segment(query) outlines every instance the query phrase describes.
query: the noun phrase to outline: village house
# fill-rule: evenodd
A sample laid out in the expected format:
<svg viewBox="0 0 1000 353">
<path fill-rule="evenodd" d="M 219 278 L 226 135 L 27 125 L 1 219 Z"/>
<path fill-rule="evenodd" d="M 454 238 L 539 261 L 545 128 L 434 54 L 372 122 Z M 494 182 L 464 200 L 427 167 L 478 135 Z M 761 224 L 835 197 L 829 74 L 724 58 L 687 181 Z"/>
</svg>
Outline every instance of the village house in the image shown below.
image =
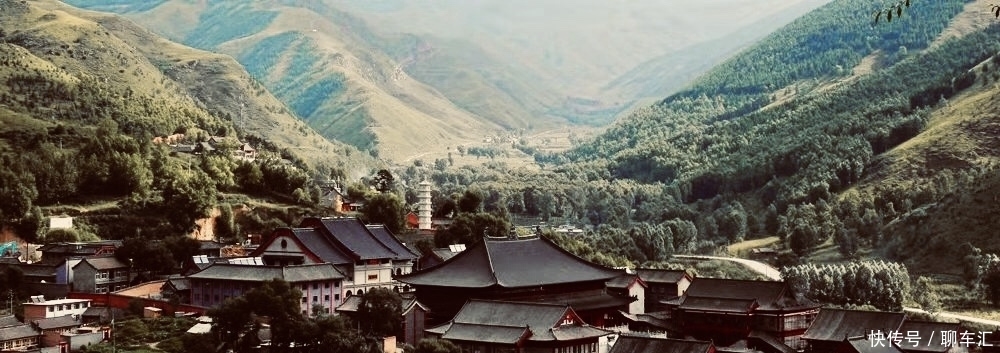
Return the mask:
<svg viewBox="0 0 1000 353">
<path fill-rule="evenodd" d="M 52 318 L 70 315 L 83 315 L 91 305 L 91 300 L 87 299 L 68 299 L 46 300 L 41 296 L 33 296 L 29 302 L 22 304 L 24 314 L 24 318 L 26 322 L 47 318 Z"/>
<path fill-rule="evenodd" d="M 62 334 L 71 333 L 82 325 L 81 319 L 80 315 L 65 315 L 57 317 L 39 319 L 31 321 L 32 325 L 41 333 L 41 337 L 40 342 L 42 347 L 54 347 L 59 345 L 63 341 Z"/>
<path fill-rule="evenodd" d="M 462 306 L 454 318 L 442 324 L 425 330 L 429 336 L 448 340 L 463 348 L 466 352 L 556 352 L 597 353 L 600 345 L 605 344 L 610 332 L 586 324 L 569 305 L 515 302 L 472 299 Z"/>
<path fill-rule="evenodd" d="M 586 323 L 600 327 L 613 326 L 620 317 L 619 311 L 625 311 L 634 299 L 615 296 L 605 292 L 605 282 L 621 275 L 625 271 L 616 270 L 586 261 L 568 252 L 543 237 L 535 237 L 524 239 L 486 239 L 436 266 L 397 277 L 398 281 L 414 286 L 417 298 L 431 309 L 432 322 L 439 323 L 453 317 L 469 299 L 497 299 L 549 303 L 565 303 L 572 306 Z"/>
<path fill-rule="evenodd" d="M 123 289 L 129 286 L 130 276 L 130 264 L 125 263 L 112 256 L 106 256 L 102 257 L 93 257 L 85 258 L 72 267 L 73 275 L 71 287 L 71 291 L 87 293 L 103 293 L 112 292 Z"/>
<path fill-rule="evenodd" d="M 197 273 L 187 276 L 190 287 L 190 299 L 192 305 L 204 307 L 217 307 L 227 299 L 240 296 L 268 280 L 280 279 L 285 281 L 302 292 L 300 304 L 303 315 L 311 314 L 314 306 L 322 306 L 324 313 L 331 313 L 342 301 L 341 294 L 345 276 L 332 265 L 327 263 L 280 266 L 239 265 L 231 264 L 214 264 Z"/>
<path fill-rule="evenodd" d="M 42 257 L 41 262 L 51 264 L 56 264 L 64 261 L 69 258 L 78 258 L 113 255 L 116 249 L 122 246 L 122 241 L 118 240 L 105 240 L 107 241 L 85 242 L 66 242 L 52 243 L 41 246 L 38 251 L 42 252 Z"/>
<path fill-rule="evenodd" d="M 10 351 L 22 351 L 31 348 L 39 347 L 41 333 L 35 328 L 29 324 L 21 323 L 14 315 L 0 317 L 0 350 L 5 352 Z"/>
<path fill-rule="evenodd" d="M 299 228 L 279 228 L 251 254 L 261 257 L 266 265 L 280 265 L 330 263 L 347 275 L 342 295 L 346 297 L 353 295 L 363 295 L 365 291 L 375 288 L 386 288 L 401 292 L 409 291 L 408 287 L 393 278 L 412 272 L 418 255 L 412 252 L 382 225 L 365 225 L 356 218 L 320 218 L 310 217 L 303 220 Z"/>
</svg>

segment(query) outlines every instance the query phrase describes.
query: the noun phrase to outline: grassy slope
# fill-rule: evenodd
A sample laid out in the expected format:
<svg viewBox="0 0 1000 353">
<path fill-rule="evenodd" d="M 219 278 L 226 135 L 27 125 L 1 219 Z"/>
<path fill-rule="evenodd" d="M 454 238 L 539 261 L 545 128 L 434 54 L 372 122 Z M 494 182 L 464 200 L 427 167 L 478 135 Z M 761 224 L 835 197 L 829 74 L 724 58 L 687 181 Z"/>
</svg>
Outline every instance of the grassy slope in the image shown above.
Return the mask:
<svg viewBox="0 0 1000 353">
<path fill-rule="evenodd" d="M 313 166 L 341 167 L 348 170 L 365 169 L 372 161 L 356 150 L 342 144 L 326 140 L 289 113 L 286 107 L 258 83 L 232 58 L 187 47 L 169 41 L 121 17 L 77 9 L 54 2 L 38 2 L 39 7 L 70 13 L 75 22 L 99 24 L 117 38 L 131 51 L 145 58 L 153 66 L 145 68 L 152 72 L 161 72 L 165 77 L 159 77 L 157 81 L 176 85 L 175 93 L 182 97 L 192 97 L 196 106 L 203 108 L 212 115 L 229 117 L 239 133 L 259 136 L 283 148 L 287 148 Z M 129 87 L 148 88 L 155 77 L 138 81 L 128 82 Z"/>
<path fill-rule="evenodd" d="M 241 108 L 245 116 L 242 133 L 257 135 L 281 148 L 287 148 L 313 166 L 341 167 L 353 175 L 367 175 L 375 162 L 365 154 L 341 144 L 328 142 L 289 113 L 280 102 L 258 84 L 230 57 L 187 48 L 160 38 L 128 21 L 112 16 L 73 9 L 55 1 L 36 1 L 0 0 L 0 29 L 4 34 L 0 39 L 0 107 L 0 153 L 15 153 L 33 148 L 36 139 L 51 142 L 60 148 L 77 149 L 92 133 L 101 116 L 110 116 L 122 127 L 136 136 L 168 135 L 178 127 L 196 127 L 212 131 L 219 128 L 233 129 L 232 117 L 238 117 Z M 46 214 L 64 213 L 79 216 L 103 230 L 105 221 L 147 223 L 142 216 L 131 215 L 117 207 L 118 200 L 82 198 L 60 206 L 44 207 Z M 71 98 L 36 98 L 50 96 L 48 87 L 65 87 L 76 95 Z M 32 84 L 10 84 L 10 78 L 32 77 Z M 57 127 L 66 132 L 52 134 Z M 259 212 L 267 212 L 267 207 L 261 207 Z"/>
<path fill-rule="evenodd" d="M 317 3 L 300 6 L 267 6 L 269 15 L 259 31 L 235 38 L 222 37 L 208 40 L 209 44 L 220 42 L 215 48 L 240 59 L 244 65 L 261 68 L 253 74 L 324 137 L 343 141 L 363 149 L 377 149 L 380 156 L 398 160 L 430 148 L 443 148 L 478 140 L 500 126 L 478 119 L 470 113 L 456 106 L 437 91 L 402 72 L 390 58 L 366 42 L 364 37 L 371 35 L 355 20 Z M 205 20 L 218 21 L 257 11 L 265 6 L 257 2 L 217 7 L 169 2 L 148 12 L 131 14 L 148 27 L 176 38 L 196 38 L 197 34 L 178 29 L 177 22 L 206 26 Z M 271 54 L 276 57 L 264 58 L 274 65 L 258 65 L 256 61 L 262 58 L 246 54 L 267 49 L 259 47 L 276 37 L 281 40 L 277 47 L 295 49 Z M 222 15 L 222 11 L 232 11 L 232 15 Z"/>
<path fill-rule="evenodd" d="M 887 224 L 883 231 L 888 239 L 893 239 L 889 251 L 899 258 L 907 261 L 913 271 L 956 275 L 962 273 L 958 262 L 965 254 L 960 253 L 959 245 L 968 242 L 989 252 L 1000 252 L 1000 248 L 995 243 L 994 231 L 1000 224 L 996 216 L 1000 211 L 996 204 L 1000 179 L 989 175 L 964 178 L 957 176 L 977 170 L 994 170 L 1000 161 L 1000 116 L 995 113 L 1000 110 L 1000 89 L 995 62 L 987 62 L 973 68 L 979 77 L 973 87 L 954 97 L 945 104 L 935 108 L 927 125 L 919 135 L 876 157 L 865 172 L 866 177 L 854 187 L 842 193 L 841 197 L 859 195 L 863 197 L 880 193 L 893 193 L 939 185 L 946 179 L 960 179 L 951 181 L 953 191 L 937 186 L 944 192 L 952 192 L 936 203 L 901 215 Z M 936 47 L 948 39 L 962 36 L 992 24 L 994 20 L 983 11 L 988 8 L 988 1 L 978 0 L 966 4 L 964 11 L 956 16 L 931 47 Z M 900 246 L 909 250 L 898 251 Z"/>
</svg>

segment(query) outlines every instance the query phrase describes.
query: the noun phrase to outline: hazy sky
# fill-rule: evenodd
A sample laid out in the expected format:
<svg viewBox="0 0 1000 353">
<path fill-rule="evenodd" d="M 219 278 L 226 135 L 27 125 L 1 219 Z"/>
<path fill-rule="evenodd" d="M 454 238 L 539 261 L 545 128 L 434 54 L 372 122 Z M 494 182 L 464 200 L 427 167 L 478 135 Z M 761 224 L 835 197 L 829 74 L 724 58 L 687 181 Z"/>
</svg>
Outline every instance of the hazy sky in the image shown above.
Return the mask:
<svg viewBox="0 0 1000 353">
<path fill-rule="evenodd" d="M 348 0 L 337 2 L 336 6 L 365 19 L 376 29 L 387 33 L 402 32 L 468 40 L 479 43 L 484 49 L 561 71 L 566 77 L 579 77 L 582 82 L 605 82 L 650 59 L 704 41 L 719 38 L 791 7 L 803 5 L 818 7 L 830 0 L 575 0 L 571 2 L 560 0 Z"/>
</svg>

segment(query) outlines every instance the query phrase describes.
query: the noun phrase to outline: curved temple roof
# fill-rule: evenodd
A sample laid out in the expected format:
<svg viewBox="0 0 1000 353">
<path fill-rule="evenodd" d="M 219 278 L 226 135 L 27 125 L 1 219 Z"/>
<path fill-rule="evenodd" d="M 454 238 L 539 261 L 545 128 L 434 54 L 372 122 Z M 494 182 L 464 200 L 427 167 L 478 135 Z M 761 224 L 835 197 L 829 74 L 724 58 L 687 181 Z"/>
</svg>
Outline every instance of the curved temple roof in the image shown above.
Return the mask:
<svg viewBox="0 0 1000 353">
<path fill-rule="evenodd" d="M 550 241 L 543 238 L 532 238 L 513 240 L 495 240 L 487 239 L 446 261 L 433 267 L 396 278 L 401 282 L 416 285 L 471 288 L 484 288 L 494 286 L 509 288 L 527 287 L 565 283 L 596 281 L 606 281 L 622 274 L 623 272 L 592 263 L 569 253 Z"/>
</svg>

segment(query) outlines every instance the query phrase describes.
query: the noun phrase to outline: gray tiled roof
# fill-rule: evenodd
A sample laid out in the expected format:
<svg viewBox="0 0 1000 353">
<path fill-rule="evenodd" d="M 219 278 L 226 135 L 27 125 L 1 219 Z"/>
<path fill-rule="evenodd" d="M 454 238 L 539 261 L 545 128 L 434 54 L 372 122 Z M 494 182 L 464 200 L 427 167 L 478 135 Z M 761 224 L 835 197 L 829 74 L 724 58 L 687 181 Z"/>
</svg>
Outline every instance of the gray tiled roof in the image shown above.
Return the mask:
<svg viewBox="0 0 1000 353">
<path fill-rule="evenodd" d="M 527 327 L 521 326 L 484 326 L 472 324 L 454 323 L 449 328 L 442 336 L 443 339 L 452 340 L 478 342 L 500 344 L 514 344 L 529 336 L 531 331 Z"/>
<path fill-rule="evenodd" d="M 413 285 L 477 288 L 496 286 L 513 288 L 577 282 L 598 281 L 603 282 L 618 276 L 624 272 L 589 262 L 567 252 L 548 240 L 540 238 L 509 240 L 492 240 L 488 239 L 433 267 L 397 277 L 399 281 Z"/>
<path fill-rule="evenodd" d="M 280 279 L 290 282 L 303 282 L 345 278 L 346 277 L 329 263 L 320 264 L 287 266 L 283 267 L 277 266 L 238 265 L 232 264 L 216 263 L 196 273 L 189 275 L 188 279 L 228 280 L 232 281 L 259 282 L 276 279 Z"/>
<path fill-rule="evenodd" d="M 935 352 L 945 352 L 953 347 L 941 344 L 940 332 L 961 332 L 960 323 L 948 323 L 906 320 L 899 329 L 902 340 L 899 345 L 901 349 L 908 351 Z M 917 338 L 915 342 L 907 338 L 909 331 L 917 331 Z"/>
<path fill-rule="evenodd" d="M 283 280 L 290 282 L 304 282 L 325 280 L 334 279 L 344 279 L 345 275 L 336 269 L 332 264 L 326 263 L 322 264 L 286 266 L 283 269 Z"/>
<path fill-rule="evenodd" d="M 452 249 L 446 248 L 436 248 L 432 250 L 433 254 L 442 261 L 445 261 L 451 258 L 460 253 L 461 252 L 454 252 L 450 250 Z"/>
<path fill-rule="evenodd" d="M 623 308 L 638 298 L 616 296 L 609 294 L 602 289 L 595 289 L 593 290 L 579 291 L 571 293 L 553 293 L 549 294 L 510 298 L 511 301 L 538 303 L 544 303 L 568 305 L 576 311 L 582 311 L 598 309 L 606 309 Z"/>
<path fill-rule="evenodd" d="M 0 329 L 0 342 L 5 341 L 16 339 L 20 339 L 32 337 L 42 335 L 36 329 L 26 324 L 1 328 Z"/>
<path fill-rule="evenodd" d="M 686 291 L 686 296 L 706 297 L 726 299 L 740 299 L 744 300 L 755 299 L 759 305 L 758 310 L 775 310 L 815 306 L 812 302 L 804 298 L 796 297 L 784 282 L 774 281 L 739 280 L 707 278 L 698 278 L 692 282 Z"/>
<path fill-rule="evenodd" d="M 90 242 L 66 242 L 52 243 L 41 246 L 37 250 L 44 253 L 55 253 L 67 255 L 78 255 L 83 256 L 96 254 L 97 251 L 106 246 L 114 246 L 116 249 L 122 246 L 122 240 L 102 240 L 104 241 Z"/>
<path fill-rule="evenodd" d="M 74 266 L 74 269 L 79 266 L 86 262 L 92 267 L 99 270 L 121 269 L 130 267 L 129 265 L 119 260 L 113 256 L 103 256 L 101 257 L 94 257 L 84 258 L 81 262 Z"/>
<path fill-rule="evenodd" d="M 450 322 L 428 331 L 446 333 L 455 325 L 472 325 L 479 326 L 481 331 L 499 330 L 506 334 L 510 334 L 510 327 L 527 327 L 531 332 L 530 341 L 551 341 L 606 336 L 608 332 L 587 326 L 573 325 L 566 325 L 560 326 L 560 333 L 556 334 L 556 326 L 560 324 L 567 313 L 572 311 L 568 305 L 478 300 L 473 299 L 467 302 Z M 576 329 L 572 327 L 587 327 L 584 329 Z"/>
<path fill-rule="evenodd" d="M 843 342 L 845 338 L 867 335 L 871 330 L 879 330 L 886 332 L 898 330 L 904 320 L 904 313 L 849 310 L 823 308 L 810 326 L 803 335 L 803 339 L 811 340 Z"/>
<path fill-rule="evenodd" d="M 327 233 L 350 255 L 362 260 L 373 259 L 392 259 L 400 256 L 378 240 L 374 236 L 362 222 L 356 218 L 323 218 L 319 220 Z M 304 225 L 309 219 L 302 221 Z"/>
<path fill-rule="evenodd" d="M 349 256 L 335 246 L 327 237 L 323 232 L 313 228 L 292 228 L 293 236 L 307 248 L 311 252 L 318 256 L 322 261 L 334 264 L 354 264 L 354 260 Z"/>
<path fill-rule="evenodd" d="M 341 312 L 357 312 L 359 307 L 361 303 L 361 297 L 359 296 L 353 295 L 346 298 L 341 305 L 336 308 L 336 311 Z"/>
<path fill-rule="evenodd" d="M 13 315 L 7 315 L 9 316 L 4 316 L 0 317 L 0 328 L 8 327 L 13 326 L 22 325 L 24 324 Z"/>
<path fill-rule="evenodd" d="M 617 340 L 613 347 L 607 353 L 660 353 L 664 352 L 677 353 L 706 353 L 710 351 L 712 343 L 703 341 L 699 341 L 672 339 L 626 336 L 621 336 Z"/>
<path fill-rule="evenodd" d="M 624 273 L 606 282 L 606 287 L 623 289 L 632 283 L 636 279 L 637 275 Z"/>
<path fill-rule="evenodd" d="M 404 245 L 383 225 L 367 225 L 368 230 L 373 234 L 378 241 L 398 255 L 394 259 L 401 260 L 416 260 L 419 256 Z"/>
<path fill-rule="evenodd" d="M 641 269 L 635 269 L 638 276 L 648 283 L 670 283 L 677 284 L 687 273 L 683 270 L 673 270 L 651 269 Z"/>
<path fill-rule="evenodd" d="M 19 266 L 24 276 L 30 277 L 48 277 L 55 276 L 56 272 L 57 266 L 50 265 L 46 264 L 22 264 Z"/>
<path fill-rule="evenodd" d="M 171 286 L 175 290 L 179 291 L 190 290 L 190 282 L 187 278 L 175 276 L 171 276 L 164 284 L 164 287 Z"/>
<path fill-rule="evenodd" d="M 64 328 L 78 326 L 82 323 L 77 319 L 70 315 L 63 316 L 50 318 L 39 319 L 32 322 L 40 329 L 43 330 L 47 330 L 59 328 Z"/>
<path fill-rule="evenodd" d="M 755 299 L 736 299 L 724 298 L 708 297 L 686 296 L 679 307 L 681 310 L 690 311 L 711 311 L 737 313 L 749 313 L 755 307 L 757 303 Z"/>
</svg>

